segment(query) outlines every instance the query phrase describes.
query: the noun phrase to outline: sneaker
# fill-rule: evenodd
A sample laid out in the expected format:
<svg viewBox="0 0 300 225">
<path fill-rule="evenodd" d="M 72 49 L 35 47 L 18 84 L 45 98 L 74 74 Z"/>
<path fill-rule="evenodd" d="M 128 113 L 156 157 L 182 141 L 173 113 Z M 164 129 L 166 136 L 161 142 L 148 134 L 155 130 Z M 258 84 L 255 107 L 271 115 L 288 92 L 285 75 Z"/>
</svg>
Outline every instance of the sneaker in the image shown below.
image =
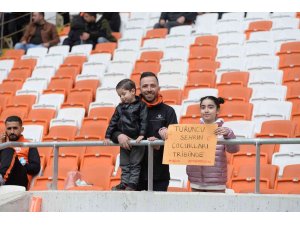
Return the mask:
<svg viewBox="0 0 300 225">
<path fill-rule="evenodd" d="M 126 189 L 126 185 L 125 185 L 122 183 L 119 184 L 113 187 L 112 188 L 113 191 L 121 191 Z"/>
</svg>

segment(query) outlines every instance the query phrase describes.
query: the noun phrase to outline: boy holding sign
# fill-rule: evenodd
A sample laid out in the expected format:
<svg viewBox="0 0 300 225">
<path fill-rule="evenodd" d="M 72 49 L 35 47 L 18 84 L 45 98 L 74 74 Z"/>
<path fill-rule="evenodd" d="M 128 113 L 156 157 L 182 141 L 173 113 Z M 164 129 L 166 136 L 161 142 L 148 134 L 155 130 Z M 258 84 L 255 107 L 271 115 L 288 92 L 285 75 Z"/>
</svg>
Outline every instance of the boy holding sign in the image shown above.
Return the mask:
<svg viewBox="0 0 300 225">
<path fill-rule="evenodd" d="M 191 183 L 192 191 L 209 192 L 225 192 L 227 179 L 227 163 L 225 150 L 230 153 L 235 153 L 239 151 L 239 145 L 217 145 L 216 150 L 215 158 L 215 162 L 213 166 L 203 166 L 187 165 L 187 171 L 188 177 Z M 222 126 L 223 124 L 223 120 L 217 117 L 220 110 L 220 105 L 224 103 L 224 99 L 219 97 L 219 98 L 212 96 L 207 96 L 200 99 L 200 109 L 201 115 L 200 124 L 217 124 L 217 128 L 214 132 L 215 135 L 222 135 L 226 139 L 234 139 L 235 135 L 231 129 Z"/>
</svg>

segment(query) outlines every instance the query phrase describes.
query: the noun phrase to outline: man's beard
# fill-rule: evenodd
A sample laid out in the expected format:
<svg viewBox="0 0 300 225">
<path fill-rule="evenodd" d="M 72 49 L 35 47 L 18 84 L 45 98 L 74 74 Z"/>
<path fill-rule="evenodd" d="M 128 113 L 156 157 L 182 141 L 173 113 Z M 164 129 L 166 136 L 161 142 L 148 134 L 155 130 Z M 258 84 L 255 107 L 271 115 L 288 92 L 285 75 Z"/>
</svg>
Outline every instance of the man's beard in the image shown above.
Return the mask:
<svg viewBox="0 0 300 225">
<path fill-rule="evenodd" d="M 17 141 L 19 138 L 20 137 L 14 134 L 12 134 L 8 136 L 9 141 Z"/>
</svg>

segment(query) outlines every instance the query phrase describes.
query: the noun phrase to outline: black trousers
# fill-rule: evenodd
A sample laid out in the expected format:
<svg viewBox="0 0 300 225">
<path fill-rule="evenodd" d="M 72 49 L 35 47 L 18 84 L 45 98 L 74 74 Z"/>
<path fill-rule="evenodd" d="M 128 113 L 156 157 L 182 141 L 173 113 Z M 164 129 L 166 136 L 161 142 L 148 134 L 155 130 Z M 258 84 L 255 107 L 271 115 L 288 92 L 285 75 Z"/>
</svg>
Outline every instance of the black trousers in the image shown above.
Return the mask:
<svg viewBox="0 0 300 225">
<path fill-rule="evenodd" d="M 143 159 L 145 151 L 145 147 L 143 146 L 132 146 L 132 149 L 130 150 L 125 149 L 121 148 L 120 151 L 120 166 L 122 170 L 121 181 L 124 184 L 134 189 L 136 189 L 138 184 L 141 170 L 141 163 Z"/>
<path fill-rule="evenodd" d="M 5 178 L 5 185 L 13 185 L 24 186 L 27 190 L 28 180 L 26 169 L 19 161 L 14 149 L 12 148 L 8 148 L 0 150 L 0 172 L 3 178 Z"/>
<path fill-rule="evenodd" d="M 163 180 L 155 181 L 154 179 L 153 184 L 153 191 L 167 191 L 169 184 L 169 180 Z M 148 190 L 148 180 L 140 180 L 138 187 L 138 189 L 139 191 Z"/>
</svg>

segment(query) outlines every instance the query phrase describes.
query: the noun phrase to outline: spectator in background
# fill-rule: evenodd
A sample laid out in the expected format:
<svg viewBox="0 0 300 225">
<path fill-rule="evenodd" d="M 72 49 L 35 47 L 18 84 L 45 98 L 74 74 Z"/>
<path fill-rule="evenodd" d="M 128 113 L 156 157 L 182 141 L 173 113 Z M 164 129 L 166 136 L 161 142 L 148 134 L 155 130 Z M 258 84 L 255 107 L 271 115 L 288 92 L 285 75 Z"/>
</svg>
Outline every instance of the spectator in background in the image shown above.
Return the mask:
<svg viewBox="0 0 300 225">
<path fill-rule="evenodd" d="M 33 176 L 38 174 L 40 170 L 40 157 L 37 148 L 19 147 L 8 147 L 0 150 L 0 185 L 14 185 L 23 186 L 27 188 L 29 182 Z M 23 129 L 22 124 L 22 120 L 17 116 L 11 116 L 6 119 L 5 123 L 6 131 L 5 133 L 0 134 L 1 139 L 1 143 L 18 141 L 16 142 L 29 142 L 23 137 L 22 133 Z"/>
<path fill-rule="evenodd" d="M 158 23 L 154 25 L 154 28 L 166 28 L 170 31 L 171 28 L 175 26 L 186 25 L 192 24 L 195 20 L 197 16 L 197 13 L 195 12 L 162 12 Z"/>
<path fill-rule="evenodd" d="M 171 124 L 177 124 L 177 120 L 175 112 L 173 108 L 163 103 L 162 97 L 159 93 L 159 89 L 160 91 L 158 80 L 155 74 L 151 72 L 145 72 L 141 74 L 140 83 L 140 87 L 142 100 L 147 104 L 148 110 L 148 115 L 147 120 L 148 124 L 145 136 L 146 136 L 149 141 L 159 140 L 160 139 L 165 140 L 167 132 L 167 127 Z M 169 183 L 170 177 L 169 169 L 169 165 L 162 164 L 163 154 L 164 150 L 164 146 L 154 146 L 153 171 L 153 191 L 167 191 Z M 138 190 L 148 190 L 148 151 L 145 151 L 145 153 L 142 164 L 141 174 L 139 182 Z M 121 134 L 118 132 L 114 132 L 112 136 L 112 140 L 117 143 L 120 143 L 121 147 L 126 149 L 130 149 L 130 145 L 129 143 L 130 139 L 127 135 Z"/>
<path fill-rule="evenodd" d="M 94 47 L 97 43 L 100 43 L 112 41 L 116 41 L 114 37 L 111 34 L 111 30 L 108 21 L 104 19 L 96 22 L 97 13 L 93 12 L 86 12 L 81 15 L 75 16 L 71 22 L 71 29 L 68 35 L 68 36 L 69 37 L 64 40 L 63 45 L 68 45 L 72 47 L 72 46 L 82 44 L 93 44 Z"/>
<path fill-rule="evenodd" d="M 59 39 L 58 34 L 56 28 L 56 26 L 46 21 L 45 21 L 43 12 L 36 12 L 32 13 L 32 22 L 28 25 L 22 38 L 21 37 L 21 42 L 20 42 L 15 45 L 15 49 L 24 49 L 26 52 L 29 48 L 40 47 L 44 47 L 49 48 L 47 47 L 53 46 L 59 43 Z"/>
<path fill-rule="evenodd" d="M 230 153 L 235 153 L 239 151 L 239 145 L 217 145 L 216 150 L 215 161 L 215 165 L 211 166 L 202 166 L 188 165 L 187 168 L 188 179 L 190 180 L 192 191 L 199 192 L 225 192 L 227 179 L 227 168 L 226 151 Z M 215 131 L 215 135 L 222 135 L 226 139 L 235 139 L 235 136 L 233 132 L 230 128 L 222 127 L 224 121 L 217 116 L 220 110 L 220 104 L 224 104 L 224 99 L 219 97 L 219 98 L 212 96 L 207 96 L 200 99 L 200 109 L 201 115 L 200 124 L 216 124 L 219 126 Z"/>
<path fill-rule="evenodd" d="M 101 21 L 105 19 L 108 21 L 112 32 L 119 32 L 120 30 L 121 23 L 121 19 L 119 13 L 117 12 L 103 12 L 101 17 L 100 20 Z"/>
</svg>

